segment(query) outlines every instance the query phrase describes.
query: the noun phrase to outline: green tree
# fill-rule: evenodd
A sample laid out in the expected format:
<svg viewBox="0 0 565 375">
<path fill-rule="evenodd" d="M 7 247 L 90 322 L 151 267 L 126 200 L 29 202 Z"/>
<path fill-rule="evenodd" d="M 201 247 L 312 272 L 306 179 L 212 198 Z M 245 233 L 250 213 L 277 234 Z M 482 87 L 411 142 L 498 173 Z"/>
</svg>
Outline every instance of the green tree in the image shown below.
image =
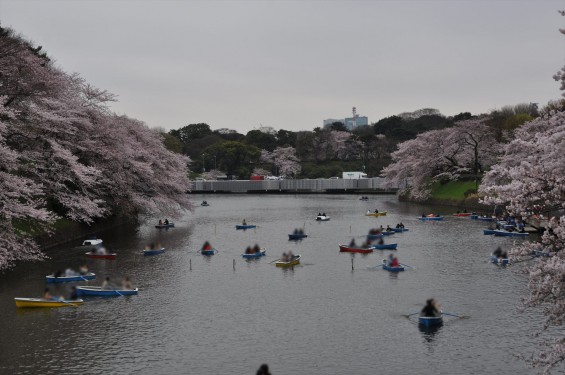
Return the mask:
<svg viewBox="0 0 565 375">
<path fill-rule="evenodd" d="M 196 139 L 199 139 L 212 134 L 212 130 L 211 130 L 209 125 L 204 123 L 200 123 L 196 124 L 192 124 L 188 125 L 176 130 L 172 130 L 168 133 L 178 138 L 185 144 L 187 144 Z"/>
<path fill-rule="evenodd" d="M 275 135 L 259 131 L 260 130 L 251 130 L 246 134 L 245 138 L 245 142 L 249 145 L 255 146 L 261 149 L 265 149 L 271 152 L 276 148 L 277 144 L 277 140 Z"/>
<path fill-rule="evenodd" d="M 257 147 L 239 142 L 229 141 L 217 143 L 204 149 L 204 155 L 216 155 L 217 169 L 225 171 L 229 175 L 236 175 L 242 177 L 246 177 L 250 175 L 254 167 L 259 161 L 261 150 Z"/>
</svg>

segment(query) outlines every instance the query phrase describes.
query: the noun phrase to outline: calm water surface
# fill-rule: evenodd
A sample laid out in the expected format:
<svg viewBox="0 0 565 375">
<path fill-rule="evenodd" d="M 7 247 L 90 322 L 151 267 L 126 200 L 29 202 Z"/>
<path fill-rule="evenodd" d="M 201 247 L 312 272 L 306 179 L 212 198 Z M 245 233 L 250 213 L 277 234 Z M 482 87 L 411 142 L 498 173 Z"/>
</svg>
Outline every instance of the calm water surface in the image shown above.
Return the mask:
<svg viewBox="0 0 565 375">
<path fill-rule="evenodd" d="M 273 374 L 534 374 L 515 354 L 532 354 L 540 342 L 530 334 L 539 328 L 539 312 L 518 313 L 519 301 L 527 293 L 525 276 L 519 272 L 519 265 L 504 270 L 486 262 L 488 254 L 498 245 L 508 249 L 515 239 L 482 235 L 484 223 L 464 218 L 448 218 L 443 222 L 419 222 L 416 217 L 426 210 L 451 215 L 453 208 L 428 207 L 398 202 L 394 196 L 371 196 L 367 203 L 356 196 L 330 195 L 285 196 L 205 195 L 193 197 L 197 205 L 205 198 L 212 206 L 196 208 L 194 213 L 177 220 L 175 229 L 161 230 L 154 228 L 157 217 L 138 228 L 122 227 L 100 234 L 109 249 L 118 253 L 117 261 L 86 260 L 78 243 L 49 250 L 49 261 L 23 265 L 0 276 L 0 373 L 5 374 L 254 374 L 261 363 L 268 363 Z M 57 269 L 76 268 L 84 262 L 100 277 L 88 284 L 97 286 L 106 275 L 117 282 L 127 274 L 141 290 L 138 296 L 111 298 L 89 298 L 82 307 L 51 309 L 16 309 L 12 298 L 40 296 L 45 286 L 44 276 Z M 401 220 L 411 231 L 386 238 L 398 244 L 398 260 L 415 268 L 396 275 L 373 267 L 389 254 L 386 250 L 367 255 L 339 253 L 338 246 L 356 237 L 359 244 L 371 226 L 395 224 Z M 471 316 L 467 319 L 449 320 L 435 332 L 421 332 L 415 321 L 402 316 L 420 309 L 428 297 L 438 298 L 445 311 Z M 303 265 L 290 269 L 280 269 L 270 263 L 288 249 L 302 256 Z M 246 262 L 241 256 L 244 248 L 255 243 L 267 249 L 267 257 Z M 141 250 L 151 242 L 160 243 L 168 252 L 154 257 L 143 257 Z M 206 239 L 220 252 L 212 257 L 204 257 L 195 252 Z M 302 226 L 309 237 L 299 242 L 289 242 L 287 234 Z M 244 218 L 258 229 L 237 232 L 234 226 Z M 363 216 L 367 209 L 388 210 L 388 216 L 376 218 Z M 69 284 L 50 287 L 55 294 L 68 294 Z M 315 222 L 317 212 L 324 212 L 332 218 L 329 222 Z"/>
</svg>

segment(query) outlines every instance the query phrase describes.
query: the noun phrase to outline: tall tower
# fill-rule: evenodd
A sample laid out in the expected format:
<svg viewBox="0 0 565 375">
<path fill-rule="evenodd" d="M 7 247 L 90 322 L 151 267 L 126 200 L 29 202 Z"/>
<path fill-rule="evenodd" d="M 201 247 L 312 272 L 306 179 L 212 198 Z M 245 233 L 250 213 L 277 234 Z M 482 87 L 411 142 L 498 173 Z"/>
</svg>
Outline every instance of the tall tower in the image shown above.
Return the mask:
<svg viewBox="0 0 565 375">
<path fill-rule="evenodd" d="M 358 116 L 356 112 L 356 108 L 355 105 L 352 109 L 353 118 L 352 129 L 355 129 L 357 125 L 357 118 Z"/>
</svg>

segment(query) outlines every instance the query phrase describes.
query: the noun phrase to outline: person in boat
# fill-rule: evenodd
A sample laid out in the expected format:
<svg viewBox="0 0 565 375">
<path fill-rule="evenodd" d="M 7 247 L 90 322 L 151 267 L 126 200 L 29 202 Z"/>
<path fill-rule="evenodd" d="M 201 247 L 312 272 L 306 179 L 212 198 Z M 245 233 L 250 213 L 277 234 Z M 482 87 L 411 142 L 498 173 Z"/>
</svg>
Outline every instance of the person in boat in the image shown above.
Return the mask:
<svg viewBox="0 0 565 375">
<path fill-rule="evenodd" d="M 69 277 L 76 276 L 79 274 L 77 272 L 70 268 L 67 268 L 65 271 L 65 277 Z"/>
<path fill-rule="evenodd" d="M 242 221 L 242 225 L 247 225 L 246 219 L 243 219 Z"/>
<path fill-rule="evenodd" d="M 262 364 L 258 370 L 257 369 L 256 375 L 271 375 L 269 368 L 267 364 Z"/>
<path fill-rule="evenodd" d="M 503 250 L 502 249 L 500 246 L 498 246 L 493 253 L 493 257 L 494 256 L 499 259 L 508 259 L 508 255 L 507 251 Z"/>
<path fill-rule="evenodd" d="M 252 247 L 248 246 L 247 247 L 245 250 L 245 254 L 251 254 L 251 248 Z"/>
<path fill-rule="evenodd" d="M 79 267 L 79 274 L 82 275 L 86 275 L 88 272 L 88 268 L 86 264 L 85 264 Z"/>
<path fill-rule="evenodd" d="M 51 296 L 50 290 L 49 288 L 45 288 L 43 295 L 43 299 L 48 300 L 63 300 L 63 297 L 56 297 L 52 295 Z"/>
<path fill-rule="evenodd" d="M 169 222 L 167 218 L 164 220 L 164 225 L 169 225 Z"/>
<path fill-rule="evenodd" d="M 252 249 L 252 253 L 255 254 L 256 254 L 260 252 L 260 248 L 258 244 L 257 245 L 256 243 Z"/>
<path fill-rule="evenodd" d="M 426 217 L 425 213 L 422 213 L 422 217 L 421 215 L 422 218 Z"/>
<path fill-rule="evenodd" d="M 122 289 L 125 290 L 132 290 L 133 288 L 133 287 L 129 278 L 127 276 L 123 278 L 122 283 Z"/>
<path fill-rule="evenodd" d="M 354 238 L 353 237 L 349 244 L 349 247 L 356 247 L 356 243 Z"/>
<path fill-rule="evenodd" d="M 163 225 L 163 221 L 160 219 L 158 223 L 159 226 Z"/>
<path fill-rule="evenodd" d="M 391 267 L 399 267 L 400 265 L 400 264 L 397 257 L 393 256 L 391 262 Z"/>
<path fill-rule="evenodd" d="M 106 255 L 107 253 L 105 247 L 101 246 L 100 246 L 96 248 L 95 253 L 95 254 L 102 255 Z"/>
<path fill-rule="evenodd" d="M 211 244 L 207 241 L 206 240 L 202 247 L 202 251 L 205 251 L 212 250 L 212 248 Z"/>
<path fill-rule="evenodd" d="M 466 207 L 463 211 L 463 213 L 468 213 L 468 210 L 467 212 Z"/>
<path fill-rule="evenodd" d="M 374 211 L 375 214 L 378 214 L 379 212 L 378 208 L 377 210 L 376 208 Z"/>
<path fill-rule="evenodd" d="M 379 246 L 380 245 L 384 245 L 384 241 L 383 237 L 380 237 L 378 241 Z"/>
<path fill-rule="evenodd" d="M 420 313 L 420 316 L 427 317 L 440 317 L 441 313 L 437 307 L 437 302 L 433 299 L 427 299 L 426 304 Z"/>
<path fill-rule="evenodd" d="M 113 288 L 111 284 L 110 277 L 106 277 L 102 283 L 101 288 L 101 289 L 105 290 L 109 290 L 113 289 Z"/>
<path fill-rule="evenodd" d="M 319 212 L 317 216 L 322 216 L 320 212 Z"/>
<path fill-rule="evenodd" d="M 78 295 L 77 291 L 76 286 L 72 286 L 71 288 L 71 292 L 69 296 L 69 300 L 76 300 L 78 299 Z"/>
<path fill-rule="evenodd" d="M 391 267 L 392 266 L 393 258 L 394 258 L 393 254 L 389 254 L 389 255 L 386 262 L 387 266 Z"/>
<path fill-rule="evenodd" d="M 54 272 L 53 276 L 56 278 L 61 277 L 63 274 L 64 273 L 60 270 L 56 270 L 58 271 Z"/>
<path fill-rule="evenodd" d="M 281 262 L 287 262 L 289 261 L 288 256 L 286 252 L 283 252 L 283 253 L 280 259 Z"/>
<path fill-rule="evenodd" d="M 303 235 L 304 234 L 304 230 L 301 228 L 299 228 L 298 233 L 298 234 Z"/>
<path fill-rule="evenodd" d="M 325 212 L 321 215 L 324 217 L 326 217 L 326 213 Z"/>
<path fill-rule="evenodd" d="M 54 298 L 51 294 L 49 288 L 45 288 L 43 295 L 43 299 L 50 300 L 54 299 Z"/>
<path fill-rule="evenodd" d="M 289 251 L 287 255 L 288 261 L 292 261 L 294 257 L 294 253 L 293 255 L 292 251 Z"/>
<path fill-rule="evenodd" d="M 389 226 L 391 225 L 387 225 L 386 231 L 389 232 L 393 231 L 393 229 Z"/>
</svg>

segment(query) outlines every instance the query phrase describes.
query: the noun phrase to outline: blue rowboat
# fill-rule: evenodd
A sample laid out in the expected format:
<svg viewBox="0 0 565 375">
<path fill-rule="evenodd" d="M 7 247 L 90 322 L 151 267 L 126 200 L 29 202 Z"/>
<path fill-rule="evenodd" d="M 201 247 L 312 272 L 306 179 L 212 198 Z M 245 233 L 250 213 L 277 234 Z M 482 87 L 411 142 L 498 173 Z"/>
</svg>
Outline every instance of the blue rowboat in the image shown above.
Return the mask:
<svg viewBox="0 0 565 375">
<path fill-rule="evenodd" d="M 383 260 L 383 269 L 392 272 L 401 272 L 405 270 L 404 267 L 400 266 L 396 267 L 392 267 L 387 265 L 387 261 L 385 260 Z"/>
<path fill-rule="evenodd" d="M 159 249 L 155 249 L 143 250 L 143 252 L 144 256 L 148 256 L 160 254 L 165 252 L 166 249 L 165 248 L 161 248 Z"/>
<path fill-rule="evenodd" d="M 494 233 L 492 233 L 496 236 L 508 236 L 525 237 L 529 235 L 528 233 L 514 232 L 512 232 L 504 230 L 494 230 Z"/>
<path fill-rule="evenodd" d="M 429 317 L 419 316 L 418 319 L 418 323 L 420 326 L 427 327 L 434 327 L 439 326 L 443 324 L 443 320 L 442 316 L 436 317 Z"/>
<path fill-rule="evenodd" d="M 394 230 L 385 230 L 382 232 L 383 236 L 385 236 L 392 235 L 396 233 Z"/>
<path fill-rule="evenodd" d="M 249 229 L 256 228 L 256 225 L 236 225 L 236 230 L 244 230 Z"/>
<path fill-rule="evenodd" d="M 383 234 L 381 233 L 377 234 L 368 234 L 367 236 L 367 240 L 371 241 L 377 239 L 382 238 L 383 236 Z"/>
<path fill-rule="evenodd" d="M 394 232 L 398 233 L 399 232 L 405 232 L 409 230 L 408 228 L 392 228 Z"/>
<path fill-rule="evenodd" d="M 491 235 L 495 234 L 495 231 L 497 230 L 489 229 L 484 229 L 483 232 L 484 235 Z"/>
<path fill-rule="evenodd" d="M 397 248 L 397 244 L 395 243 L 391 243 L 393 244 L 377 244 L 370 246 L 375 249 L 382 250 L 388 249 L 393 250 Z"/>
<path fill-rule="evenodd" d="M 491 217 L 482 216 L 479 216 L 475 219 L 482 221 L 484 221 L 491 222 L 495 220 Z"/>
<path fill-rule="evenodd" d="M 207 256 L 211 256 L 217 253 L 217 251 L 214 247 L 213 249 L 207 250 L 200 250 L 201 254 Z"/>
<path fill-rule="evenodd" d="M 174 223 L 169 223 L 167 224 L 158 224 L 154 226 L 157 228 L 169 228 L 174 227 Z"/>
<path fill-rule="evenodd" d="M 94 273 L 89 272 L 89 273 L 83 275 L 69 276 L 61 276 L 57 277 L 52 275 L 46 276 L 46 282 L 49 283 L 56 283 L 73 282 L 91 280 L 96 278 L 94 277 L 96 277 Z"/>
<path fill-rule="evenodd" d="M 490 257 L 490 261 L 491 263 L 504 266 L 509 264 L 510 263 L 510 259 L 504 258 L 497 258 L 496 256 L 492 255 Z"/>
<path fill-rule="evenodd" d="M 305 238 L 307 238 L 307 235 L 305 234 L 288 234 L 289 238 L 289 240 L 297 240 Z"/>
<path fill-rule="evenodd" d="M 265 256 L 266 252 L 266 250 L 262 250 L 256 253 L 246 254 L 242 254 L 242 257 L 246 259 L 261 258 L 259 257 Z"/>
<path fill-rule="evenodd" d="M 427 217 L 418 217 L 419 220 L 424 221 L 439 221 L 444 219 L 444 217 L 442 216 L 437 216 L 429 217 L 425 216 Z"/>
<path fill-rule="evenodd" d="M 130 290 L 129 289 L 125 290 L 115 289 L 103 289 L 100 287 L 93 287 L 79 286 L 75 289 L 77 290 L 77 295 L 84 296 L 117 296 L 134 295 L 138 295 L 138 288 Z"/>
<path fill-rule="evenodd" d="M 479 216 L 480 215 L 475 214 L 472 214 L 470 217 L 470 219 L 477 220 Z"/>
</svg>

